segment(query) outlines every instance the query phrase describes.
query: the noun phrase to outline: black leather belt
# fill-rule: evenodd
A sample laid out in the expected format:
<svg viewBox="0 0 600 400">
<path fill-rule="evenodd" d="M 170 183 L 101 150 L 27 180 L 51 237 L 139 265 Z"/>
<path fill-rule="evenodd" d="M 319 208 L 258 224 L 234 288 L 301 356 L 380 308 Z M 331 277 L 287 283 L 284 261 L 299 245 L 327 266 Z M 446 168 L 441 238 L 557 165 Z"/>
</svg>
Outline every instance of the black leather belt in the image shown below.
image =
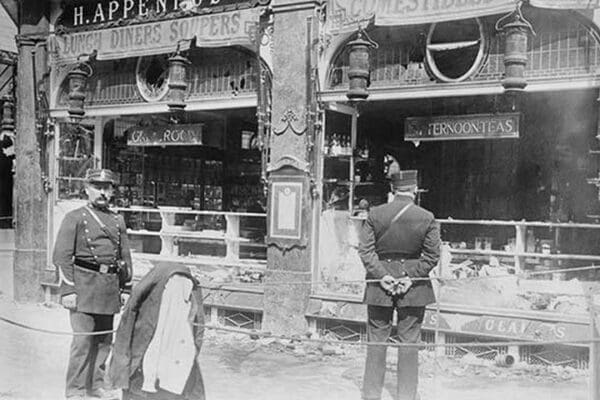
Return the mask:
<svg viewBox="0 0 600 400">
<path fill-rule="evenodd" d="M 389 253 L 382 253 L 378 255 L 380 259 L 381 260 L 385 260 L 389 262 L 394 261 L 398 261 L 403 262 L 406 260 L 414 259 L 418 259 L 420 257 L 417 255 L 411 254 Z"/>
<path fill-rule="evenodd" d="M 114 274 L 118 273 L 118 267 L 113 264 L 107 264 L 92 262 L 87 261 L 79 259 L 75 259 L 74 264 L 82 268 L 102 273 L 110 273 Z"/>
</svg>

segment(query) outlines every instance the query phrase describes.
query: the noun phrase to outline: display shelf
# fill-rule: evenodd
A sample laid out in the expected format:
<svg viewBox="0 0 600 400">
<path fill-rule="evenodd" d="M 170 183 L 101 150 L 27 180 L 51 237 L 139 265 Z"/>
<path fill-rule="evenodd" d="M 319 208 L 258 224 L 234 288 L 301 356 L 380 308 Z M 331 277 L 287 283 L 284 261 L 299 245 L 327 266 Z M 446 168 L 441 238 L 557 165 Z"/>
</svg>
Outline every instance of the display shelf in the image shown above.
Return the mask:
<svg viewBox="0 0 600 400">
<path fill-rule="evenodd" d="M 160 207 L 156 208 L 148 208 L 138 207 L 132 208 L 118 207 L 115 211 L 126 213 L 159 213 L 161 220 L 161 227 L 159 231 L 139 230 L 127 230 L 130 235 L 159 237 L 161 242 L 160 255 L 179 257 L 178 243 L 182 240 L 201 243 L 206 242 L 222 242 L 226 247 L 225 260 L 240 260 L 240 245 L 246 246 L 250 245 L 260 247 L 267 247 L 262 243 L 257 243 L 240 235 L 240 226 L 241 218 L 249 217 L 256 218 L 266 218 L 266 214 L 259 213 L 231 212 L 196 210 L 174 207 Z M 222 230 L 209 229 L 197 230 L 190 229 L 176 223 L 176 215 L 204 216 L 223 217 L 226 223 L 226 228 Z"/>
</svg>

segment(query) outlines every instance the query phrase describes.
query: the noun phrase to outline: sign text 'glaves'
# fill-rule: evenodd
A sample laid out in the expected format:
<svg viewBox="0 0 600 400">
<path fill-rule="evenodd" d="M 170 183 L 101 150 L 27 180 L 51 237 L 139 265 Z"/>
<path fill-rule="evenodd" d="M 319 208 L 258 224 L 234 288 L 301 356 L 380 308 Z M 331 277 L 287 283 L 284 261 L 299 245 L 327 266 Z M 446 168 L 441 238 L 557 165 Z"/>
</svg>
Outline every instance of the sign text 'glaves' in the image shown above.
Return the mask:
<svg viewBox="0 0 600 400">
<path fill-rule="evenodd" d="M 406 118 L 404 139 L 407 141 L 429 141 L 471 139 L 519 138 L 519 113 L 507 113 L 505 114 L 484 114 L 449 116 L 419 117 L 412 117 Z"/>
<path fill-rule="evenodd" d="M 127 144 L 131 146 L 147 146 L 202 145 L 202 124 L 185 124 L 181 125 L 174 125 L 151 127 L 130 128 L 127 138 Z"/>
</svg>

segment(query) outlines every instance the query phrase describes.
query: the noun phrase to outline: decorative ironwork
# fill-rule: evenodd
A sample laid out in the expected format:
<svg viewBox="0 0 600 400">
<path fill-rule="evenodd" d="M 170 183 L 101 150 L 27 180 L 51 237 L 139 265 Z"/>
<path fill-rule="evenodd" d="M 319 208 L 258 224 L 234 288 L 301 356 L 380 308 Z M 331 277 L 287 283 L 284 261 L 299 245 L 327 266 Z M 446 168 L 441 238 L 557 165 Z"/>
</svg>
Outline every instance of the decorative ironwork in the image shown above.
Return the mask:
<svg viewBox="0 0 600 400">
<path fill-rule="evenodd" d="M 519 360 L 532 364 L 556 366 L 568 366 L 583 369 L 588 368 L 589 364 L 589 350 L 587 347 L 547 346 L 524 346 L 519 348 Z"/>
<path fill-rule="evenodd" d="M 318 319 L 316 322 L 316 329 L 319 334 L 323 336 L 332 335 L 338 340 L 353 341 L 366 340 L 366 332 L 364 324 L 347 322 L 325 319 Z"/>
<path fill-rule="evenodd" d="M 446 343 L 455 343 L 455 346 L 450 346 L 446 347 L 445 354 L 449 356 L 461 358 L 468 355 L 471 355 L 477 358 L 489 360 L 495 360 L 499 354 L 505 354 L 509 351 L 507 346 L 487 346 L 485 340 L 481 340 L 475 337 L 446 335 Z M 474 346 L 464 347 L 459 344 L 463 342 L 481 342 L 481 346 Z"/>
<path fill-rule="evenodd" d="M 338 340 L 347 341 L 360 341 L 361 337 L 360 331 L 357 331 L 345 325 L 339 325 L 330 328 L 325 331 L 325 334 L 332 333 Z"/>
<path fill-rule="evenodd" d="M 230 326 L 243 329 L 249 329 L 260 330 L 262 322 L 262 314 L 253 312 L 245 311 L 234 310 L 224 309 L 218 309 L 218 319 L 220 324 L 226 326 Z"/>
<path fill-rule="evenodd" d="M 530 355 L 533 359 L 538 360 L 542 363 L 546 365 L 557 366 L 576 366 L 577 360 L 570 356 L 562 352 L 555 350 L 550 350 Z"/>
</svg>

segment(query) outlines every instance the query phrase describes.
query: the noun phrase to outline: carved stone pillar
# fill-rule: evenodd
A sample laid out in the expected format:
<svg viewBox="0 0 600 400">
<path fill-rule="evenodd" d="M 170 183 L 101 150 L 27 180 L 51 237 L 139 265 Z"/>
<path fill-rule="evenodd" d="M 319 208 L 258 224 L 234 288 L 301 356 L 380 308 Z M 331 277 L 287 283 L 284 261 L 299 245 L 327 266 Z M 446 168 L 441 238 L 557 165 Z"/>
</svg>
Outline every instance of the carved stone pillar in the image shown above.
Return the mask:
<svg viewBox="0 0 600 400">
<path fill-rule="evenodd" d="M 269 175 L 270 192 L 269 201 L 269 225 L 273 228 L 273 220 L 278 209 L 273 200 L 273 182 L 294 182 L 302 188 L 300 219 L 300 237 L 296 239 L 274 239 L 271 231 L 268 242 L 266 279 L 264 301 L 264 329 L 282 334 L 303 333 L 307 331 L 305 315 L 310 293 L 311 271 L 311 260 L 310 241 L 312 200 L 310 194 L 311 177 L 310 170 L 310 138 L 313 133 L 310 92 L 310 54 L 311 32 L 316 21 L 317 1 L 285 0 L 274 0 L 272 4 L 273 14 L 273 78 Z M 286 285 L 287 281 L 295 284 Z"/>
</svg>

